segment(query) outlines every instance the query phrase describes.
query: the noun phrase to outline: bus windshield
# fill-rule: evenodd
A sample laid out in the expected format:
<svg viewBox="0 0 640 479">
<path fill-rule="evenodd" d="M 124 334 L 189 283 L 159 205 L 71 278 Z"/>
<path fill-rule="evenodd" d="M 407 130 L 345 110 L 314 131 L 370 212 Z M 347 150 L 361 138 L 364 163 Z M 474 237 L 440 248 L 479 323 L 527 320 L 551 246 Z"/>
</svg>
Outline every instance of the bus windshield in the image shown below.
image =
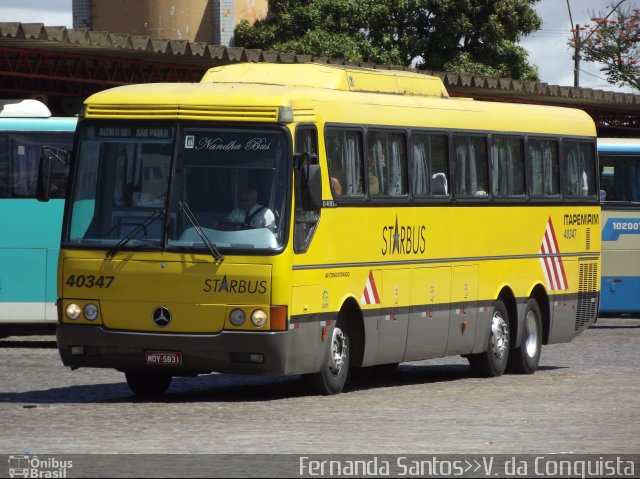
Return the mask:
<svg viewBox="0 0 640 479">
<path fill-rule="evenodd" d="M 187 126 L 150 121 L 145 123 L 135 122 L 84 123 L 80 128 L 78 152 L 64 242 L 68 246 L 108 248 L 110 256 L 121 250 L 141 249 L 192 250 L 230 250 L 278 249 L 282 246 L 285 235 L 285 209 L 287 193 L 288 141 L 282 129 L 258 127 L 230 128 L 197 124 Z"/>
</svg>

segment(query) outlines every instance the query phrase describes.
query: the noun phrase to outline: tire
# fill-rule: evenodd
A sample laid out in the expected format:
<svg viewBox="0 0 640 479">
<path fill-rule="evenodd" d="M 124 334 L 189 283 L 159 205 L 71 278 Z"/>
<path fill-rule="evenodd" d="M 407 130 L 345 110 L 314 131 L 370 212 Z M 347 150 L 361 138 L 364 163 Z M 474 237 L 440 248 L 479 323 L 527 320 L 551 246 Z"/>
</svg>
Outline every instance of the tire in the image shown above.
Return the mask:
<svg viewBox="0 0 640 479">
<path fill-rule="evenodd" d="M 169 387 L 172 380 L 172 376 L 168 374 L 158 373 L 148 373 L 125 371 L 125 377 L 128 385 L 134 394 L 143 397 L 148 397 L 159 396 L 166 392 Z"/>
<path fill-rule="evenodd" d="M 532 374 L 537 370 L 541 354 L 542 340 L 542 325 L 540 309 L 537 303 L 534 299 L 530 298 L 527 302 L 524 315 L 523 332 L 521 343 L 519 347 L 512 350 L 509 357 L 507 368 L 509 372 L 520 374 Z"/>
<path fill-rule="evenodd" d="M 346 382 L 349 370 L 350 362 L 350 345 L 348 329 L 346 327 L 346 321 L 340 316 L 335 327 L 333 328 L 332 339 L 329 343 L 328 361 L 324 368 L 319 372 L 302 376 L 303 380 L 315 391 L 323 395 L 333 395 L 341 392 Z"/>
<path fill-rule="evenodd" d="M 475 375 L 483 377 L 493 377 L 502 375 L 506 368 L 509 356 L 510 334 L 509 319 L 506 307 L 501 300 L 497 300 L 494 304 L 490 325 L 489 338 L 486 351 L 476 354 L 472 354 L 467 357 L 472 370 Z"/>
</svg>

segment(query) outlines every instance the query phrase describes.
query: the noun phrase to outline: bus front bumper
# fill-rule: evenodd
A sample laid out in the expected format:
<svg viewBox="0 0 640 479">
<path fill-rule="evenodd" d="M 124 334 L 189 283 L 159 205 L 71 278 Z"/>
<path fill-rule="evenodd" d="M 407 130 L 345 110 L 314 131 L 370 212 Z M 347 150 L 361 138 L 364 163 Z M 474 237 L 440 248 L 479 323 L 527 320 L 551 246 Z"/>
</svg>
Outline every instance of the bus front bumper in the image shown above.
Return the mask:
<svg viewBox="0 0 640 479">
<path fill-rule="evenodd" d="M 273 376 L 277 375 L 296 374 L 305 371 L 294 371 L 286 365 L 291 362 L 290 347 L 290 335 L 288 331 L 276 332 L 246 332 L 224 331 L 217 334 L 160 334 L 156 333 L 108 330 L 100 326 L 59 324 L 57 330 L 58 349 L 64 365 L 75 369 L 81 367 L 111 368 L 126 371 L 166 372 L 175 376 L 201 374 L 213 372 L 267 375 Z M 158 357 L 163 354 L 170 358 L 180 358 L 173 364 L 149 364 L 149 354 Z"/>
</svg>

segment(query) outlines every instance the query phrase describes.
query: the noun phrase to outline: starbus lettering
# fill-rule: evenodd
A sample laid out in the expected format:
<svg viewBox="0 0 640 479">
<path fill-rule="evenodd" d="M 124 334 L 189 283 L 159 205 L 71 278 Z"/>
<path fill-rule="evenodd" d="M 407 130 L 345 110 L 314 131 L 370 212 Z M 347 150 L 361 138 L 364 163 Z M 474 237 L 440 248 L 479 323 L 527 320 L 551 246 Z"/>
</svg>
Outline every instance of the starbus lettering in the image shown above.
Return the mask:
<svg viewBox="0 0 640 479">
<path fill-rule="evenodd" d="M 226 275 L 221 279 L 219 278 L 205 278 L 203 292 L 208 293 L 220 293 L 224 292 L 228 293 L 249 294 L 264 294 L 267 290 L 267 280 L 262 280 L 228 279 Z"/>
<path fill-rule="evenodd" d="M 600 225 L 599 214 L 564 214 L 564 225 L 578 225 L 576 226 L 585 225 Z"/>
<path fill-rule="evenodd" d="M 380 252 L 384 255 L 405 254 L 423 254 L 426 250 L 426 225 L 399 226 L 397 214 L 396 216 L 395 226 L 384 226 L 382 232 L 383 246 Z"/>
</svg>

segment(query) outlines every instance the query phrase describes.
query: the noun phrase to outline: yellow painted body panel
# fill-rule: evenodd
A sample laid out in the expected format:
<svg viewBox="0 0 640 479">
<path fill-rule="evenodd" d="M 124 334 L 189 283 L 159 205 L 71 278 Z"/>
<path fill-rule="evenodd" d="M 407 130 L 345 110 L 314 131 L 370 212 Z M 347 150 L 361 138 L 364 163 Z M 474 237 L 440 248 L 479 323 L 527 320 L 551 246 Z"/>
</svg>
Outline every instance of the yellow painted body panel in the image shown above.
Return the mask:
<svg viewBox="0 0 640 479">
<path fill-rule="evenodd" d="M 150 315 L 158 307 L 168 307 L 174 314 L 174 319 L 162 332 L 216 333 L 223 329 L 238 330 L 249 329 L 256 330 L 248 321 L 240 327 L 233 326 L 228 320 L 230 310 L 239 307 L 249 315 L 257 308 L 265 309 L 268 314 L 271 301 L 271 266 L 240 261 L 218 264 L 214 263 L 209 255 L 182 255 L 147 253 L 127 254 L 125 259 L 116 258 L 112 259 L 96 258 L 96 253 L 64 250 L 61 257 L 60 297 L 75 301 L 95 300 L 100 302 L 101 316 L 98 321 L 109 328 L 120 330 L 158 330 Z M 81 286 L 70 286 L 69 278 L 72 274 L 76 277 L 113 277 L 108 287 L 88 286 L 86 279 Z M 65 318 L 65 322 L 79 322 Z M 269 322 L 261 329 L 269 329 Z"/>
<path fill-rule="evenodd" d="M 465 207 L 432 206 L 423 208 L 327 208 L 323 210 L 319 228 L 306 254 L 294 256 L 294 267 L 317 265 L 319 270 L 295 272 L 303 284 L 321 284 L 329 293 L 329 310 L 338 310 L 346 290 L 359 300 L 372 270 L 385 306 L 392 307 L 396 302 L 392 292 L 399 286 L 398 305 L 451 303 L 495 299 L 506 280 L 517 297 L 527 297 L 537 284 L 545 284 L 544 272 L 538 256 L 549 218 L 553 221 L 560 253 L 568 256 L 564 261 L 569 287 L 561 293 L 576 293 L 578 289 L 577 261 L 571 263 L 568 259 L 577 253 L 597 259 L 600 254 L 599 224 L 578 226 L 565 224 L 566 207 Z M 422 296 L 403 294 L 409 286 L 398 280 L 390 286 L 381 271 L 410 268 L 425 275 L 423 268 L 428 265 L 453 267 L 479 265 L 478 275 L 466 275 L 448 291 L 451 279 L 449 271 L 426 277 Z M 595 214 L 599 221 L 598 207 L 577 207 L 570 210 L 572 214 Z M 363 309 L 376 309 L 381 305 L 362 305 Z M 398 243 L 394 243 L 396 223 L 399 231 Z M 591 244 L 587 250 L 587 234 Z M 330 264 L 331 270 L 321 266 Z M 471 286 L 475 280 L 477 289 Z"/>
</svg>

